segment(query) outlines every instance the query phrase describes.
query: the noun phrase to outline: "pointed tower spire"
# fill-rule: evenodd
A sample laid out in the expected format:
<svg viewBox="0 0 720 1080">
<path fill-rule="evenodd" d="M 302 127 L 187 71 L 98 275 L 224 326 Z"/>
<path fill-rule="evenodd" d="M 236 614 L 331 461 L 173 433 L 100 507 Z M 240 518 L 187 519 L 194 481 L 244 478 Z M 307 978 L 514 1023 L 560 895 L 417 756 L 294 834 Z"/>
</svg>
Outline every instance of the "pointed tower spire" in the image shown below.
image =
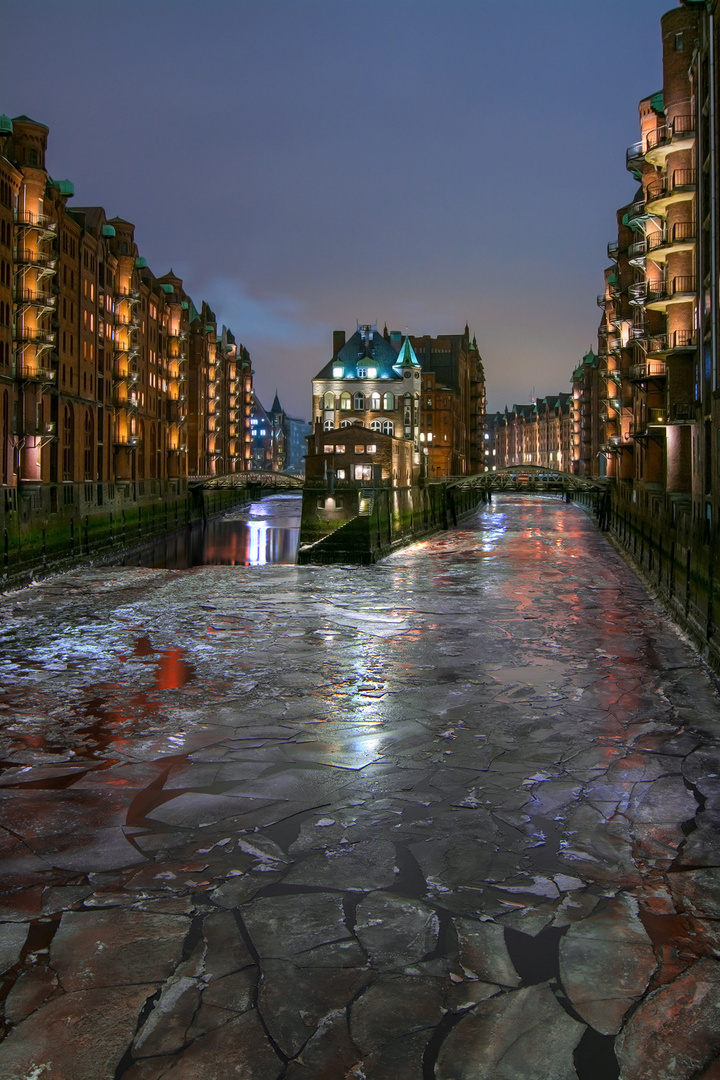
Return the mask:
<svg viewBox="0 0 720 1080">
<path fill-rule="evenodd" d="M 409 336 L 406 336 L 404 340 L 398 357 L 397 366 L 402 367 L 414 366 L 418 367 L 420 366 L 410 341 Z"/>
</svg>

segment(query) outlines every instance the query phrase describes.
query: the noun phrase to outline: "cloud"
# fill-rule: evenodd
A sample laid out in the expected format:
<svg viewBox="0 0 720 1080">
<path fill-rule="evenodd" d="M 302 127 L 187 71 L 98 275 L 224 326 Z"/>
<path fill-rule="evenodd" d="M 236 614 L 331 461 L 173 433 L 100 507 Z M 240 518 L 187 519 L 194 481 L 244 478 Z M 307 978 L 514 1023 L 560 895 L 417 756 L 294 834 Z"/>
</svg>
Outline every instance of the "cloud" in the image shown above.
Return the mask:
<svg viewBox="0 0 720 1080">
<path fill-rule="evenodd" d="M 207 281 L 203 293 L 216 315 L 219 324 L 223 323 L 229 327 L 237 339 L 250 347 L 254 343 L 268 345 L 316 346 L 326 342 L 330 333 L 329 326 L 311 317 L 302 303 L 288 296 L 257 297 L 250 294 L 242 281 L 220 277 Z"/>
</svg>

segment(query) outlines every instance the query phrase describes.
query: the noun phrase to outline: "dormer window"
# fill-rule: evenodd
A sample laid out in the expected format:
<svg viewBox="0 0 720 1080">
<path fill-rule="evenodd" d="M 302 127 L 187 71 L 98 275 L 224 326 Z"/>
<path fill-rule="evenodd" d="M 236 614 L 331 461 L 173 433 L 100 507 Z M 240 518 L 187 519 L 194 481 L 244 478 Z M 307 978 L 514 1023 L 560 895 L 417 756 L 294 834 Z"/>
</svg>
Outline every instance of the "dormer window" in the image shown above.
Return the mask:
<svg viewBox="0 0 720 1080">
<path fill-rule="evenodd" d="M 377 377 L 377 367 L 367 367 L 367 378 L 373 379 Z"/>
<path fill-rule="evenodd" d="M 337 365 L 333 367 L 333 378 L 342 378 L 344 374 L 344 367 Z"/>
<path fill-rule="evenodd" d="M 358 366 L 357 370 L 357 374 L 358 378 L 368 378 L 368 367 L 362 367 Z"/>
</svg>

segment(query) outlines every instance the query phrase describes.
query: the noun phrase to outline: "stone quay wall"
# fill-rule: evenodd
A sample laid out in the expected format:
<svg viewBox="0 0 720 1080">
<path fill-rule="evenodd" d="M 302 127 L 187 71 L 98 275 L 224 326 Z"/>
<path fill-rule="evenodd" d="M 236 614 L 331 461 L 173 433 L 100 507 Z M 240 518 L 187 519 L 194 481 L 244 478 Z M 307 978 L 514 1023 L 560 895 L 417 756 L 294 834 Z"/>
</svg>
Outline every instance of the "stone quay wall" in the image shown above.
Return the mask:
<svg viewBox="0 0 720 1080">
<path fill-rule="evenodd" d="M 455 525 L 475 512 L 481 497 L 477 491 L 456 489 L 445 483 L 435 483 L 422 486 L 404 488 L 347 486 L 336 487 L 331 494 L 324 485 L 306 485 L 304 490 L 298 561 L 299 565 L 344 563 L 365 565 L 377 562 L 395 550 Z"/>
<path fill-rule="evenodd" d="M 150 480 L 108 484 L 83 484 L 42 485 L 20 494 L 9 488 L 0 504 L 0 589 L 5 590 L 25 585 L 54 573 L 66 570 L 85 561 L 103 557 L 200 521 L 258 497 L 255 488 L 217 489 L 189 488 L 185 479 Z"/>
</svg>

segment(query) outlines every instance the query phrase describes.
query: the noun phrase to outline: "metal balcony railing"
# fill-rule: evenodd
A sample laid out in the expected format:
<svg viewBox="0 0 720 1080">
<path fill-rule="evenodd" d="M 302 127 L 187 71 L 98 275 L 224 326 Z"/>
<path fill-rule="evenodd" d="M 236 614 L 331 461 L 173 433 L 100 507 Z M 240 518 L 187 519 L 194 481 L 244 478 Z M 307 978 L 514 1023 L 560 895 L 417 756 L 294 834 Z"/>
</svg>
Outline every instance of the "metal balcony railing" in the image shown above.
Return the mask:
<svg viewBox="0 0 720 1080">
<path fill-rule="evenodd" d="M 630 381 L 643 381 L 650 378 L 658 378 L 667 376 L 667 368 L 665 362 L 661 360 L 649 360 L 644 363 L 632 365 L 629 371 L 629 377 Z"/>
</svg>

